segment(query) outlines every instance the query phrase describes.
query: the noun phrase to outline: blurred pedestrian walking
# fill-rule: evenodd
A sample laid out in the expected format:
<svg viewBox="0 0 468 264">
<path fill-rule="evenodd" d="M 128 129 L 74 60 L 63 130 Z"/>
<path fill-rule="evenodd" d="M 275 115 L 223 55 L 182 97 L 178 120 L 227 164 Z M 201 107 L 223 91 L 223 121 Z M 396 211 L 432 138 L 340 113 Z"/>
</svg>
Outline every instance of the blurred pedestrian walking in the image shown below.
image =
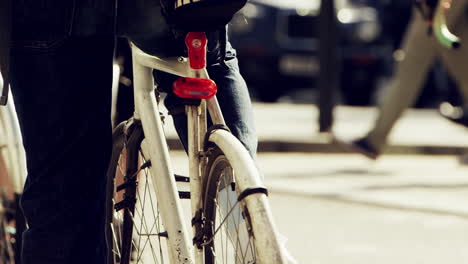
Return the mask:
<svg viewBox="0 0 468 264">
<path fill-rule="evenodd" d="M 461 47 L 457 49 L 448 49 L 439 44 L 434 36 L 428 33 L 429 26 L 415 7 L 411 21 L 404 37 L 401 49 L 395 52 L 396 68 L 391 83 L 384 92 L 382 101 L 379 106 L 379 113 L 374 125 L 367 135 L 351 142 L 346 142 L 337 138 L 338 143 L 344 144 L 349 150 L 362 154 L 371 159 L 376 159 L 383 152 L 389 133 L 406 108 L 411 107 L 419 96 L 431 66 L 439 59 L 456 82 L 465 102 L 468 102 L 468 75 L 465 70 L 468 63 L 468 42 L 462 43 L 468 39 L 468 14 L 468 1 L 453 1 L 452 6 L 447 14 L 447 23 L 450 29 L 462 39 Z"/>
</svg>

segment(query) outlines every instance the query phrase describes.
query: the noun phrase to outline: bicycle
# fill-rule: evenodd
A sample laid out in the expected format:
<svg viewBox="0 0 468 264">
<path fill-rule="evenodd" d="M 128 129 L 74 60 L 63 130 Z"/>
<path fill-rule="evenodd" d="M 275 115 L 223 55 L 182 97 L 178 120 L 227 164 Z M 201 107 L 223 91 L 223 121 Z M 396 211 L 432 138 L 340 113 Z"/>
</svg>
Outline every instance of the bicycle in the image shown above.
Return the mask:
<svg viewBox="0 0 468 264">
<path fill-rule="evenodd" d="M 146 54 L 131 43 L 133 60 L 135 115 L 114 128 L 112 156 L 108 172 L 106 235 L 109 249 L 108 256 L 109 264 L 143 263 L 150 258 L 157 263 L 286 263 L 267 200 L 267 193 L 256 166 L 244 146 L 229 132 L 216 99 L 216 84 L 209 79 L 206 67 L 206 34 L 199 32 L 187 33 L 186 42 L 189 57 L 160 58 Z M 154 69 L 181 76 L 174 84 L 174 91 L 178 96 L 186 99 L 186 111 L 188 118 L 188 142 L 189 178 L 174 174 L 171 165 L 154 87 L 152 73 Z M 191 223 L 193 231 L 193 239 L 188 238 L 188 230 L 184 223 L 185 218 L 181 209 L 180 198 L 191 198 Z M 179 192 L 176 186 L 176 181 L 189 182 L 191 192 Z M 210 114 L 213 126 L 207 128 L 207 110 Z"/>
<path fill-rule="evenodd" d="M 22 234 L 26 227 L 25 219 L 19 206 L 19 201 L 26 176 L 26 164 L 24 150 L 22 146 L 22 141 L 17 118 L 15 113 L 13 101 L 10 100 L 6 107 L 0 107 L 0 209 L 0 263 L 5 264 L 9 264 L 20 263 L 20 257 Z"/>
</svg>

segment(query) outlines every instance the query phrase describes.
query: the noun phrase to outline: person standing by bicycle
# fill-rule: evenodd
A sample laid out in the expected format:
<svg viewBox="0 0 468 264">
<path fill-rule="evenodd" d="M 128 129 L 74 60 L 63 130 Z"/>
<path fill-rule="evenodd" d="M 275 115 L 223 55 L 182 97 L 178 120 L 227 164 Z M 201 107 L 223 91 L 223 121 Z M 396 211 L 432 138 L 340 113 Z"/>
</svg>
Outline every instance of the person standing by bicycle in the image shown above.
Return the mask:
<svg viewBox="0 0 468 264">
<path fill-rule="evenodd" d="M 383 99 L 379 107 L 379 112 L 373 127 L 366 135 L 351 142 L 347 142 L 337 139 L 339 143 L 343 144 L 348 148 L 371 159 L 377 159 L 385 148 L 387 139 L 393 127 L 406 108 L 410 107 L 416 100 L 423 86 L 427 73 L 436 60 L 440 59 L 449 73 L 457 83 L 464 102 L 468 102 L 468 76 L 464 67 L 468 61 L 468 33 L 466 29 L 468 25 L 468 1 L 453 0 L 450 9 L 447 14 L 447 24 L 461 39 L 461 46 L 457 49 L 450 49 L 440 44 L 433 34 L 428 34 L 430 28 L 428 23 L 418 10 L 414 9 L 412 18 L 404 37 L 401 49 L 395 67 L 395 74 L 392 79 L 391 84 L 384 92 Z M 427 0 L 437 5 L 437 1 Z"/>
<path fill-rule="evenodd" d="M 182 33 L 174 30 L 165 19 L 160 1 L 153 0 L 120 1 L 108 0 L 1 0 L 11 4 L 11 10 L 3 9 L 3 18 L 11 16 L 11 30 L 7 24 L 0 25 L 1 34 L 11 33 L 11 51 L 6 51 L 10 43 L 2 44 L 0 54 L 10 54 L 9 66 L 1 65 L 3 73 L 8 69 L 27 156 L 28 175 L 21 204 L 29 226 L 23 235 L 22 264 L 44 264 L 105 263 L 106 249 L 104 233 L 104 223 L 105 177 L 111 149 L 111 125 L 110 114 L 113 53 L 116 35 L 121 35 L 130 39 L 146 52 L 160 56 L 184 55 Z M 247 88 L 238 68 L 235 51 L 225 39 L 224 26 L 208 31 L 208 72 L 219 88 L 218 99 L 227 123 L 234 135 L 238 137 L 253 156 L 256 152 L 257 141 L 252 116 L 252 108 Z M 169 93 L 165 103 L 171 113 L 182 141 L 186 144 L 186 135 L 182 134 L 186 123 L 181 100 L 171 93 L 173 76 L 157 72 L 155 74 L 161 90 Z"/>
</svg>

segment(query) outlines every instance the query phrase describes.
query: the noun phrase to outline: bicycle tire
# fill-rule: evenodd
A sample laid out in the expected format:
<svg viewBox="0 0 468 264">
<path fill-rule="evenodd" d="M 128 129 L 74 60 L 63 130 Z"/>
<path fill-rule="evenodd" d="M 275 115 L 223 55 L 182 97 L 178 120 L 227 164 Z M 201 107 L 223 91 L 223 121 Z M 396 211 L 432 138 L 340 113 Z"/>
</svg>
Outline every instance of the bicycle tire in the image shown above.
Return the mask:
<svg viewBox="0 0 468 264">
<path fill-rule="evenodd" d="M 27 223 L 25 217 L 21 208 L 20 205 L 21 194 L 15 194 L 14 210 L 15 220 L 15 231 L 14 229 L 15 235 L 14 248 L 15 260 L 15 264 L 21 264 L 21 254 L 23 242 L 22 236 L 24 231 L 27 229 Z"/>
<path fill-rule="evenodd" d="M 284 263 L 282 253 L 277 252 L 265 258 L 263 253 L 259 254 L 267 245 L 270 249 L 280 251 L 280 247 L 274 225 L 269 218 L 271 214 L 264 194 L 252 198 L 263 205 L 263 209 L 259 211 L 251 208 L 240 196 L 245 194 L 237 182 L 243 181 L 242 177 L 258 177 L 258 175 L 236 173 L 230 160 L 220 147 L 213 142 L 209 142 L 207 162 L 204 172 L 203 195 L 204 215 L 205 219 L 204 226 L 204 233 L 205 237 L 204 250 L 206 264 L 229 263 Z M 271 232 L 271 237 L 259 236 L 264 232 Z M 261 225 L 253 225 L 252 220 L 264 223 Z M 224 205 L 219 205 L 219 200 L 225 200 Z M 269 241 L 260 241 L 260 239 L 267 240 Z M 248 155 L 246 150 L 244 155 Z"/>
<path fill-rule="evenodd" d="M 13 107 L 10 101 L 7 108 L 0 108 L 0 141 L 0 176 L 1 180 L 0 195 L 0 263 L 5 264 L 21 264 L 22 233 L 26 228 L 26 221 L 19 205 L 22 187 L 22 180 L 25 175 L 25 163 L 22 148 L 21 140 L 17 126 L 15 126 L 15 119 Z"/>
<path fill-rule="evenodd" d="M 11 206 L 8 202 L 4 193 L 2 193 L 1 196 L 2 201 L 0 217 L 0 263 L 5 264 L 15 264 L 15 236 L 14 223 L 11 218 L 14 213 L 10 210 Z"/>
<path fill-rule="evenodd" d="M 26 228 L 26 222 L 21 209 L 19 206 L 20 195 L 16 194 L 14 200 L 7 198 L 3 191 L 0 196 L 1 198 L 0 221 L 0 264 L 21 264 L 22 233 Z"/>
<path fill-rule="evenodd" d="M 131 121 L 132 125 L 126 122 L 116 127 L 113 136 L 114 143 L 112 156 L 107 177 L 107 194 L 106 233 L 108 248 L 108 264 L 151 263 L 170 263 L 165 231 L 163 227 L 153 189 L 151 178 L 148 169 L 150 163 L 146 161 L 140 147 L 144 137 L 140 124 Z M 118 180 L 123 176 L 123 182 Z"/>
</svg>

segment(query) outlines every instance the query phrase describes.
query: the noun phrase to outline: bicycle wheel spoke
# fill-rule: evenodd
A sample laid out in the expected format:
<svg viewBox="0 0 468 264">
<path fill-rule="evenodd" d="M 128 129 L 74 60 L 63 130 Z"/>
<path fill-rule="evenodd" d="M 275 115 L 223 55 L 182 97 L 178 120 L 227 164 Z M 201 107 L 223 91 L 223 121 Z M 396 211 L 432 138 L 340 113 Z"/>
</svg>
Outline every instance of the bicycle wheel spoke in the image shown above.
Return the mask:
<svg viewBox="0 0 468 264">
<path fill-rule="evenodd" d="M 144 189 L 143 198 L 140 197 L 140 193 L 138 192 L 141 210 L 142 210 L 140 215 L 141 221 L 140 231 L 144 228 L 145 234 L 139 234 L 141 240 L 141 236 L 146 236 L 146 238 L 143 246 L 138 248 L 141 252 L 138 257 L 138 261 L 143 257 L 144 251 L 147 246 L 149 246 L 151 250 L 150 251 L 152 255 L 153 259 L 156 263 L 159 263 L 157 256 L 155 252 L 153 244 L 151 241 L 151 236 L 155 235 L 158 236 L 158 244 L 161 245 L 161 240 L 159 235 L 157 235 L 161 233 L 158 226 L 159 220 L 159 214 L 155 213 L 158 211 L 154 209 L 154 202 L 152 198 L 152 194 L 149 188 L 149 175 L 145 170 Z M 148 199 L 151 205 L 153 216 L 157 215 L 153 224 L 152 222 L 150 228 L 145 213 L 144 209 L 146 205 L 147 199 Z M 154 229 L 156 229 L 156 233 L 152 233 Z M 160 246 L 159 252 L 162 252 L 162 250 Z M 160 255 L 162 258 L 162 253 Z"/>
<path fill-rule="evenodd" d="M 237 253 L 239 249 L 241 252 L 242 260 L 244 263 L 246 255 L 243 254 L 243 251 L 241 242 L 238 235 L 237 237 L 236 244 L 236 251 Z M 237 234 L 238 234 L 240 233 L 240 229 L 239 225 L 241 222 L 241 215 L 243 215 L 239 212 L 237 215 L 237 223 L 235 225 Z M 250 243 L 250 240 L 249 241 Z"/>
<path fill-rule="evenodd" d="M 157 199 L 153 188 L 151 175 L 149 169 L 151 165 L 145 158 L 139 149 L 137 152 L 131 153 L 136 148 L 123 148 L 118 159 L 118 163 L 113 171 L 115 171 L 114 187 L 112 200 L 114 204 L 124 201 L 126 202 L 120 203 L 126 207 L 119 211 L 114 211 L 114 215 L 112 220 L 111 233 L 114 242 L 114 246 L 111 250 L 114 260 L 114 264 L 165 263 L 168 256 L 166 243 L 165 232 L 163 231 Z M 117 191 L 115 185 L 119 185 L 122 190 Z M 126 245 L 122 245 L 122 241 L 129 241 Z M 136 201 L 133 205 L 126 201 Z M 138 162 L 138 164 L 130 164 L 133 162 Z M 132 232 L 132 237 L 122 237 L 131 235 Z M 126 228 L 134 231 L 129 232 Z"/>
<path fill-rule="evenodd" d="M 161 233 L 159 217 L 159 210 L 155 210 L 154 200 L 152 198 L 153 195 L 150 191 L 149 193 L 150 199 L 149 199 L 151 207 L 152 213 L 156 216 L 155 219 L 154 223 L 152 225 L 150 232 L 150 234 L 154 227 L 155 228 L 156 228 L 157 235 Z M 149 176 L 145 171 L 146 176 L 145 180 L 146 184 L 145 185 L 145 189 L 147 189 L 149 188 L 150 180 Z M 157 258 L 155 253 L 154 250 L 152 250 L 153 258 L 156 262 L 157 260 Z M 158 241 L 159 245 L 161 244 L 161 239 L 159 235 L 158 237 Z M 162 251 L 161 247 L 159 247 L 160 256 L 162 257 Z M 149 245 L 152 247 L 152 244 Z M 157 209 L 157 204 L 156 207 Z"/>
<path fill-rule="evenodd" d="M 207 183 L 209 186 L 206 195 L 205 209 L 205 216 L 212 229 L 204 245 L 210 245 L 210 250 L 205 250 L 205 258 L 209 260 L 209 263 L 221 263 L 225 264 L 229 263 L 238 264 L 252 264 L 257 262 L 255 245 L 253 235 L 250 229 L 249 218 L 245 216 L 249 213 L 243 202 L 238 201 L 238 196 L 241 191 L 235 183 L 235 172 L 230 165 L 228 160 L 218 149 L 213 156 L 212 160 L 208 160 L 209 167 L 206 171 Z"/>
<path fill-rule="evenodd" d="M 115 229 L 111 224 L 111 231 L 113 234 L 114 242 L 117 246 L 118 245 L 117 236 L 115 234 Z M 112 250 L 116 255 L 121 256 L 121 254 L 119 248 L 120 247 L 113 247 Z"/>
<path fill-rule="evenodd" d="M 152 214 L 153 212 L 153 217 L 155 217 L 156 221 L 152 224 L 151 229 L 149 235 L 152 232 L 153 228 L 156 228 L 156 232 L 159 234 L 160 233 L 160 229 L 158 227 L 158 219 L 156 216 L 155 212 L 154 205 L 156 202 L 153 203 L 153 201 L 151 193 L 149 193 L 149 197 L 151 206 Z M 145 183 L 145 193 L 149 192 L 148 191 L 149 182 L 149 178 L 147 173 L 144 174 L 146 174 Z M 153 258 L 156 262 L 157 260 L 154 250 L 151 250 L 151 253 L 153 254 Z M 153 247 L 152 243 L 150 243 L 150 247 L 153 249 Z M 158 239 L 160 243 L 160 238 L 158 238 Z"/>
</svg>

